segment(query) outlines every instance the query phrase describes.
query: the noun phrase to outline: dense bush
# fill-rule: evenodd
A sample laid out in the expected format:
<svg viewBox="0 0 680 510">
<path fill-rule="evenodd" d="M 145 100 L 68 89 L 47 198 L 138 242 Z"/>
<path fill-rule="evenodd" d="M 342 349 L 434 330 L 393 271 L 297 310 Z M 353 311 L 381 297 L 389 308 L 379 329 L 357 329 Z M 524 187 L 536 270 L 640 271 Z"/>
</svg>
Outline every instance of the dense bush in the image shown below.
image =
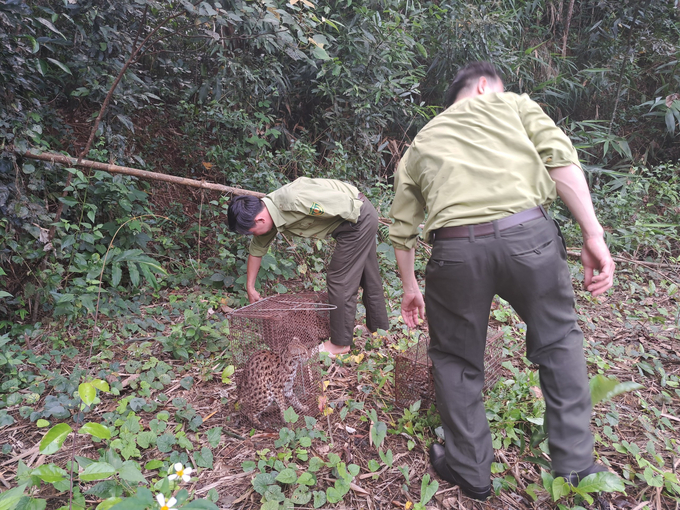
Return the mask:
<svg viewBox="0 0 680 510">
<path fill-rule="evenodd" d="M 335 177 L 356 182 L 365 190 L 381 185 L 376 199 L 389 204 L 389 180 L 397 161 L 418 129 L 438 112 L 443 91 L 459 66 L 473 59 L 491 59 L 502 69 L 508 89 L 533 95 L 571 136 L 593 173 L 594 192 L 616 249 L 656 256 L 676 253 L 676 203 L 668 183 L 677 182 L 677 168 L 662 162 L 677 159 L 680 116 L 677 11 L 670 2 L 577 1 L 571 13 L 566 2 L 514 0 L 437 2 L 301 0 L 287 3 L 282 0 L 180 1 L 157 3 L 146 0 L 55 2 L 13 0 L 0 3 L 0 138 L 0 264 L 4 271 L 0 309 L 12 321 L 37 320 L 43 313 L 75 317 L 93 311 L 101 289 L 103 313 L 121 311 L 140 288 L 201 282 L 240 289 L 245 242 L 225 230 L 220 202 L 182 196 L 157 200 L 156 187 L 130 178 L 36 162 L 24 156 L 27 150 L 60 150 L 78 156 L 84 149 L 100 107 L 131 55 L 135 55 L 112 95 L 89 150 L 88 158 L 266 191 L 300 175 Z M 207 262 L 218 271 L 210 274 L 201 263 Z M 290 276 L 283 258 L 281 276 Z"/>
</svg>

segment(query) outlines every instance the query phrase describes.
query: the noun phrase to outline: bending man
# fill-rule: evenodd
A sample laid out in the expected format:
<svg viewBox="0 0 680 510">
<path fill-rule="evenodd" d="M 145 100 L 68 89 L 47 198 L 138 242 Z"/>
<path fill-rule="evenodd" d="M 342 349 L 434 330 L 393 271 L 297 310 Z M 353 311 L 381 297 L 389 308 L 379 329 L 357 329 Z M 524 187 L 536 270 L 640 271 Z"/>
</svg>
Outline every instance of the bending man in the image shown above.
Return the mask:
<svg viewBox="0 0 680 510">
<path fill-rule="evenodd" d="M 369 200 L 352 185 L 336 180 L 301 177 L 260 199 L 252 196 L 240 196 L 232 199 L 228 211 L 229 230 L 255 235 L 250 244 L 247 266 L 247 293 L 251 303 L 262 299 L 254 287 L 262 258 L 278 231 L 304 237 L 323 238 L 330 234 L 337 242 L 327 273 L 327 287 L 329 302 L 338 308 L 330 312 L 331 339 L 324 344 L 323 349 L 333 355 L 350 352 L 355 321 L 358 288 L 363 287 L 363 302 L 366 309 L 366 322 L 369 330 L 388 329 L 389 325 L 376 252 L 376 235 L 378 227 L 378 214 Z"/>
<path fill-rule="evenodd" d="M 480 500 L 490 496 L 490 468 L 494 454 L 482 397 L 485 342 L 491 302 L 496 294 L 509 302 L 527 325 L 526 350 L 528 359 L 539 365 L 540 382 L 546 405 L 546 424 L 553 470 L 573 484 L 586 475 L 607 469 L 593 462 L 593 438 L 590 430 L 591 404 L 582 338 L 574 308 L 574 296 L 560 232 L 543 208 L 559 195 L 580 225 L 583 235 L 582 260 L 585 272 L 584 287 L 595 296 L 605 292 L 613 283 L 614 264 L 603 238 L 603 230 L 595 216 L 587 186 L 571 141 L 529 96 L 505 93 L 501 78 L 491 63 L 475 62 L 460 70 L 447 91 L 447 109 L 423 127 L 399 164 L 394 184 L 396 192 L 390 215 L 395 219 L 390 231 L 403 284 L 402 314 L 408 326 L 414 327 L 426 308 L 431 338 L 429 354 L 433 362 L 437 403 L 445 431 L 445 448 L 435 442 L 430 451 L 431 463 L 442 478 L 461 487 L 466 495 Z M 428 211 L 423 236 L 434 245 L 427 268 L 425 300 L 419 291 L 413 267 L 417 228 Z"/>
</svg>

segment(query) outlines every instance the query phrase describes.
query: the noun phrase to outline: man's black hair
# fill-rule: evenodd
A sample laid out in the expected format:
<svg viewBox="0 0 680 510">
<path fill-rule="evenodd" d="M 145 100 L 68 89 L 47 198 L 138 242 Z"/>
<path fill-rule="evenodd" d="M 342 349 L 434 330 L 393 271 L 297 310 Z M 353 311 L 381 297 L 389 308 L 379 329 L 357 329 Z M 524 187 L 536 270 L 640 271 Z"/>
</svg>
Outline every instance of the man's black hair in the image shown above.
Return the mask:
<svg viewBox="0 0 680 510">
<path fill-rule="evenodd" d="M 460 69 L 454 78 L 447 91 L 445 96 L 444 107 L 447 108 L 455 102 L 461 90 L 471 85 L 482 76 L 492 80 L 502 80 L 500 73 L 493 64 L 485 61 L 477 61 L 471 63 Z"/>
<path fill-rule="evenodd" d="M 262 210 L 264 203 L 257 197 L 250 195 L 243 195 L 235 197 L 230 201 L 227 214 L 228 216 L 228 225 L 230 230 L 243 234 L 249 234 L 250 229 L 254 226 L 255 218 Z"/>
</svg>

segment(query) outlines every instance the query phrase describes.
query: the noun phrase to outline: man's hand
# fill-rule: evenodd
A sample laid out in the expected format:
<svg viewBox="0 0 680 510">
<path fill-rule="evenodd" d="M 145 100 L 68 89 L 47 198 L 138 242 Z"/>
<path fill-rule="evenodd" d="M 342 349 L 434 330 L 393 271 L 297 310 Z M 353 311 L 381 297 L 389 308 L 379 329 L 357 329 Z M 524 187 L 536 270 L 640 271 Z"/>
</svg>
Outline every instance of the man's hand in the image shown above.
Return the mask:
<svg viewBox="0 0 680 510">
<path fill-rule="evenodd" d="M 247 289 L 248 299 L 251 304 L 258 301 L 262 299 L 260 293 L 258 292 L 254 289 Z"/>
<path fill-rule="evenodd" d="M 584 286 L 593 296 L 597 296 L 607 291 L 613 284 L 613 278 L 615 265 L 608 248 L 606 245 L 602 236 L 596 236 L 584 239 L 584 242 L 581 253 L 581 257 L 584 269 Z M 594 275 L 594 270 L 598 270 L 598 274 Z"/>
<path fill-rule="evenodd" d="M 401 311 L 403 320 L 409 328 L 413 328 L 417 326 L 420 318 L 425 318 L 425 306 L 423 296 L 419 290 L 413 293 L 404 293 L 402 300 Z"/>
</svg>

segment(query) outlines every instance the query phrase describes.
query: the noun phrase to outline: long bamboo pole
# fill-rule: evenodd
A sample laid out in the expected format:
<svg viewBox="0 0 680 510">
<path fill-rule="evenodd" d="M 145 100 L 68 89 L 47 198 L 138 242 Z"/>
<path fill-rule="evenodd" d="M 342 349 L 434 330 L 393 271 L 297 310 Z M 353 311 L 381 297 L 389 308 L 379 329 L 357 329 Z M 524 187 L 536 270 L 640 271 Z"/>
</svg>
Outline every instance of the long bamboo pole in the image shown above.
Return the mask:
<svg viewBox="0 0 680 510">
<path fill-rule="evenodd" d="M 250 195 L 258 197 L 265 197 L 264 193 L 217 184 L 193 179 L 185 178 L 127 167 L 86 160 L 81 160 L 60 154 L 45 152 L 40 153 L 26 152 L 21 154 L 23 157 L 67 165 L 73 167 L 77 166 L 101 170 L 110 173 L 115 173 L 135 176 L 144 179 L 158 180 L 197 188 L 214 190 L 237 195 Z"/>
</svg>

